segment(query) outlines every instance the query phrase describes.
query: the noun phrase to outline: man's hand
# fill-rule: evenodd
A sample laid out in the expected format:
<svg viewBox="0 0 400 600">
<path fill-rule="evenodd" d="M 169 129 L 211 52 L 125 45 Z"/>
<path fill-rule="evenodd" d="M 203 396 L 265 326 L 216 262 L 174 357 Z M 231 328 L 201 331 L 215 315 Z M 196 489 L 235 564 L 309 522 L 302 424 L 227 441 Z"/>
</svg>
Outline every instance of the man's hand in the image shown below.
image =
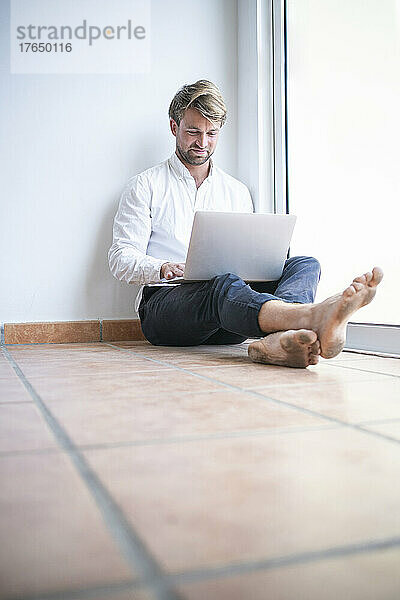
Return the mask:
<svg viewBox="0 0 400 600">
<path fill-rule="evenodd" d="M 167 262 L 169 263 L 165 263 L 161 266 L 160 273 L 161 279 L 165 278 L 165 279 L 169 280 L 175 277 L 181 277 L 184 273 L 185 263 L 171 263 Z"/>
</svg>

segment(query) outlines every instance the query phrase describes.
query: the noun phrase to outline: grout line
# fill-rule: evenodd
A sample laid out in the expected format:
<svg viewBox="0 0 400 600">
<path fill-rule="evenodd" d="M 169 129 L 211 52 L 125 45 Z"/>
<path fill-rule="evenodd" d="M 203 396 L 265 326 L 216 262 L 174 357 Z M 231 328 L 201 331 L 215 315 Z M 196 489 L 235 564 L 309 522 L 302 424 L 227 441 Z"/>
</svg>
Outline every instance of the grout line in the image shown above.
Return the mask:
<svg viewBox="0 0 400 600">
<path fill-rule="evenodd" d="M 366 356 L 364 355 L 362 356 L 357 356 L 351 357 L 351 359 L 346 358 L 346 359 L 338 357 L 335 357 L 331 359 L 326 359 L 322 357 L 322 362 L 319 363 L 322 364 L 345 364 L 348 362 L 369 362 L 370 356 Z"/>
<path fill-rule="evenodd" d="M 257 387 L 249 388 L 241 388 L 245 392 L 252 391 L 256 391 L 260 389 L 272 388 L 273 390 L 277 388 L 286 388 L 290 389 L 302 387 L 306 390 L 316 386 L 327 387 L 331 387 L 339 385 L 337 381 L 328 381 L 317 383 L 319 382 L 311 382 L 282 383 L 269 384 L 261 385 Z M 353 385 L 367 383 L 376 383 L 376 379 L 372 379 L 353 380 L 346 381 L 346 384 Z"/>
<path fill-rule="evenodd" d="M 117 448 L 132 447 L 139 447 L 151 445 L 159 445 L 178 444 L 212 440 L 217 439 L 227 439 L 258 436 L 257 437 L 307 432 L 335 429 L 341 427 L 338 425 L 325 424 L 327 425 L 303 427 L 256 430 L 249 430 L 217 433 L 194 436 L 169 437 L 163 438 L 154 438 L 146 440 L 139 440 L 103 443 L 81 444 L 75 444 L 76 448 L 81 451 L 102 450 Z M 4 457 L 28 454 L 52 454 L 61 452 L 59 448 L 45 448 L 43 449 L 35 449 L 0 451 L 0 459 Z"/>
<path fill-rule="evenodd" d="M 374 551 L 384 550 L 392 548 L 396 548 L 400 546 L 400 536 L 378 540 L 373 540 L 363 543 L 358 543 L 333 547 L 321 550 L 309 551 L 283 556 L 268 559 L 229 564 L 214 568 L 196 569 L 190 571 L 168 575 L 175 585 L 192 583 L 209 579 L 221 578 L 250 573 L 256 571 L 264 571 L 289 566 L 306 564 L 333 558 L 347 557 L 356 554 L 365 554 Z"/>
<path fill-rule="evenodd" d="M 316 411 L 295 405 L 289 402 L 272 398 L 260 392 L 253 390 L 243 388 L 217 380 L 211 377 L 205 376 L 181 367 L 172 365 L 174 369 L 181 371 L 207 381 L 215 383 L 232 390 L 244 392 L 269 401 L 278 405 L 287 407 L 312 416 L 317 417 L 329 422 L 341 425 L 347 428 L 352 429 L 383 440 L 400 444 L 400 440 L 391 436 L 377 432 L 369 430 L 355 423 L 349 423 L 333 417 L 320 413 Z M 141 353 L 135 353 L 151 361 L 161 364 L 171 364 L 164 361 L 159 361 L 155 359 L 147 357 Z M 111 344 L 107 343 L 108 346 L 116 348 L 126 352 L 130 352 L 130 350 L 125 350 Z"/>
<path fill-rule="evenodd" d="M 147 440 L 143 440 L 98 444 L 89 444 L 78 447 L 84 450 L 92 450 L 114 448 L 154 445 L 161 445 L 176 444 L 225 439 L 231 439 L 256 436 L 261 437 L 272 435 L 289 434 L 294 433 L 335 429 L 341 426 L 336 425 L 327 425 L 303 427 L 291 428 L 283 428 L 267 430 L 246 430 L 242 432 L 236 431 L 224 433 L 207 434 L 195 436 L 188 436 L 164 438 L 155 438 Z"/>
<path fill-rule="evenodd" d="M 31 456 L 32 455 L 49 455 L 60 454 L 64 452 L 57 447 L 49 447 L 47 448 L 32 449 L 12 450 L 8 450 L 0 451 L 0 460 L 4 458 L 13 457 L 23 456 L 27 455 Z"/>
<path fill-rule="evenodd" d="M 208 365 L 194 364 L 190 365 L 190 368 L 203 369 L 208 369 L 212 368 L 212 369 L 233 368 L 231 369 L 236 368 L 239 366 L 243 366 L 248 363 L 244 363 L 241 361 L 237 361 L 239 362 L 233 363 L 231 362 L 227 364 L 220 364 Z"/>
<path fill-rule="evenodd" d="M 381 352 L 377 351 L 373 351 L 362 349 L 343 348 L 343 352 L 347 352 L 356 354 L 360 354 L 368 356 L 373 356 L 385 358 L 395 358 L 400 359 L 400 354 L 390 353 Z"/>
<path fill-rule="evenodd" d="M 1 400 L 0 402 L 0 406 L 6 406 L 24 404 L 28 404 L 32 405 L 33 402 L 32 399 L 30 400 Z M 3 380 L 0 380 L 0 384 L 1 382 Z"/>
<path fill-rule="evenodd" d="M 186 585 L 204 581 L 233 577 L 261 571 L 266 571 L 283 568 L 290 566 L 309 564 L 331 559 L 346 557 L 391 549 L 400 547 L 400 537 L 393 537 L 333 547 L 325 549 L 312 551 L 306 551 L 296 554 L 283 555 L 267 559 L 253 560 L 222 565 L 223 566 L 199 568 L 176 573 L 165 574 L 162 578 L 163 583 L 168 582 L 171 586 Z M 144 588 L 144 582 L 140 580 L 122 582 L 89 588 L 71 590 L 19 597 L 18 600 L 78 600 L 82 598 L 97 598 L 99 594 L 104 595 L 137 589 Z"/>
<path fill-rule="evenodd" d="M 357 322 L 349 321 L 349 324 L 352 325 L 364 327 L 372 327 L 374 328 L 378 326 L 397 329 L 400 328 L 400 325 L 395 324 L 391 323 L 373 322 Z"/>
<path fill-rule="evenodd" d="M 306 426 L 300 427 L 237 431 L 212 433 L 194 436 L 167 437 L 163 438 L 154 438 L 139 440 L 85 444 L 75 444 L 76 448 L 81 451 L 102 450 L 117 448 L 132 447 L 138 447 L 152 445 L 159 445 L 178 444 L 223 439 L 221 440 L 255 436 L 260 437 L 276 435 L 285 435 L 295 433 L 301 433 L 319 431 L 324 431 L 343 427 L 344 423 L 336 424 L 329 424 L 318 426 Z M 61 452 L 59 448 L 44 448 L 40 449 L 31 449 L 0 451 L 0 458 L 29 454 L 52 454 Z M 400 417 L 399 418 L 387 419 L 356 422 L 363 430 L 370 425 L 381 424 L 388 424 L 400 421 Z M 0 403 L 0 405 L 21 404 L 33 404 L 32 401 L 21 402 L 10 403 Z"/>
<path fill-rule="evenodd" d="M 376 435 L 376 437 L 380 437 L 385 439 L 389 441 L 398 442 L 396 443 L 400 444 L 400 439 L 390 435 L 382 434 L 373 430 L 368 428 L 368 426 L 363 426 L 361 425 L 357 427 L 359 431 L 361 431 L 369 434 Z"/>
<path fill-rule="evenodd" d="M 90 381 L 90 379 L 96 380 L 102 376 L 134 375 L 138 375 L 159 373 L 161 370 L 154 368 L 155 369 L 133 370 L 128 368 L 125 370 L 116 370 L 111 373 L 103 372 L 97 372 L 89 373 L 83 369 L 82 372 L 73 373 L 74 380 L 81 380 Z M 33 381 L 46 379 L 48 381 L 54 380 L 60 383 L 61 382 L 66 379 L 70 382 L 71 378 L 71 372 L 67 373 L 57 374 L 52 373 L 49 367 L 49 371 L 40 375 L 31 375 L 30 377 Z M 165 369 L 161 373 L 167 373 L 169 369 Z M 82 366 L 82 362 L 75 361 L 80 366 Z M 74 366 L 70 363 L 66 366 L 68 367 Z M 28 364 L 22 366 L 33 366 Z M 59 367 L 58 363 L 55 367 Z M 63 361 L 59 362 L 63 364 Z M 102 365 L 99 365 L 100 368 Z"/>
<path fill-rule="evenodd" d="M 133 352 L 134 354 L 159 365 L 169 366 L 169 367 L 183 372 L 204 380 L 210 382 L 218 384 L 223 387 L 236 391 L 248 391 L 243 388 L 224 382 L 215 379 L 211 377 L 194 372 L 189 369 L 180 366 L 166 361 L 160 360 L 150 357 L 138 352 L 132 351 L 129 349 L 122 348 L 106 342 L 105 344 L 109 346 L 117 349 L 123 352 Z"/>
<path fill-rule="evenodd" d="M 243 388 L 243 391 L 249 392 L 254 391 L 264 390 L 268 391 L 271 387 L 273 391 L 274 390 L 283 388 L 290 389 L 296 388 L 300 388 L 300 387 L 306 391 L 313 388 L 317 386 L 327 388 L 333 387 L 338 385 L 338 381 L 327 381 L 317 382 L 313 381 L 311 382 L 283 383 L 260 385 L 255 387 L 249 388 Z M 370 384 L 371 383 L 377 382 L 377 380 L 373 378 L 359 380 L 358 379 L 345 381 L 346 385 L 349 384 L 353 385 L 366 383 Z"/>
<path fill-rule="evenodd" d="M 112 594 L 129 591 L 137 591 L 143 586 L 136 580 L 128 580 L 124 582 L 115 583 L 93 586 L 89 588 L 78 588 L 67 590 L 35 594 L 27 596 L 16 597 L 14 596 L 5 600 L 77 600 L 93 598 L 97 600 L 99 596 L 106 597 Z"/>
<path fill-rule="evenodd" d="M 363 369 L 359 367 L 342 365 L 343 364 L 339 364 L 339 360 L 338 363 L 333 364 L 335 365 L 324 363 L 325 364 L 330 367 L 337 367 L 349 370 L 359 371 L 376 375 L 381 375 L 389 377 L 393 377 L 399 379 L 400 375 L 385 373 L 374 371 L 370 369 Z"/>
<path fill-rule="evenodd" d="M 68 455 L 91 494 L 111 534 L 117 543 L 127 563 L 130 567 L 134 575 L 139 572 L 141 578 L 149 582 L 150 587 L 159 600 L 178 600 L 179 596 L 164 582 L 161 568 L 152 556 L 145 545 L 128 522 L 124 514 L 112 496 L 107 490 L 84 457 L 33 387 L 7 349 L 5 349 L 5 354 L 44 418 L 60 446 Z"/>
<path fill-rule="evenodd" d="M 93 344 L 101 344 L 100 339 L 95 341 L 88 341 L 84 342 L 80 341 L 76 342 L 47 342 L 25 343 L 27 342 L 21 343 L 9 343 L 5 344 L 6 347 L 21 346 L 46 346 L 53 347 L 69 345 L 74 344 L 88 345 Z"/>
<path fill-rule="evenodd" d="M 364 426 L 379 424 L 386 424 L 398 422 L 400 421 L 400 417 L 394 417 L 396 418 L 391 418 L 381 419 L 362 421 L 358 422 L 359 425 Z"/>
<path fill-rule="evenodd" d="M 224 434 L 213 434 L 195 437 L 159 438 L 155 438 L 147 440 L 127 441 L 93 444 L 76 444 L 76 448 L 81 451 L 102 450 L 130 447 L 139 447 L 151 445 L 159 445 L 178 444 L 223 439 L 221 440 L 255 436 L 262 437 L 272 435 L 285 435 L 293 433 L 298 433 L 330 430 L 339 428 L 339 425 L 327 425 L 321 426 L 315 426 L 292 428 L 273 430 L 258 430 L 254 431 L 248 430 L 244 432 L 235 432 Z M 58 448 L 52 448 L 37 449 L 10 450 L 0 451 L 0 460 L 11 456 L 30 455 L 49 455 L 64 452 Z"/>
</svg>

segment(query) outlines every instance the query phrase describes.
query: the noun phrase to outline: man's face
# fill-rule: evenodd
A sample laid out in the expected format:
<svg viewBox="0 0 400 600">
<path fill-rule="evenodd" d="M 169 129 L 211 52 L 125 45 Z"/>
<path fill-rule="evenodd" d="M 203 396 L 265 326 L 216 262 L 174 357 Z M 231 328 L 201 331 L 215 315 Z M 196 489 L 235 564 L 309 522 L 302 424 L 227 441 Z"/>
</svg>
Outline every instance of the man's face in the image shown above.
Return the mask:
<svg viewBox="0 0 400 600">
<path fill-rule="evenodd" d="M 186 163 L 192 165 L 201 165 L 207 162 L 214 152 L 217 143 L 220 127 L 213 124 L 199 113 L 196 109 L 190 108 L 185 111 L 179 126 L 174 120 L 170 120 L 171 131 L 176 138 L 176 147 L 179 157 Z"/>
</svg>

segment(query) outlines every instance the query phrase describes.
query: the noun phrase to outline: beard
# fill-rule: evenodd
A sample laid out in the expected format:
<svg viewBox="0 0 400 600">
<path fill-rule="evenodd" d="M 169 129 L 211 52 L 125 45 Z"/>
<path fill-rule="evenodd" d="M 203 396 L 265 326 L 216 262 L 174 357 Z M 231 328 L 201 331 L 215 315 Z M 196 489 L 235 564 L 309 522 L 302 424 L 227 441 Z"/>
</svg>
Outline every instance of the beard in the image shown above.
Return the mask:
<svg viewBox="0 0 400 600">
<path fill-rule="evenodd" d="M 191 147 L 186 152 L 177 142 L 177 148 L 179 155 L 183 161 L 190 165 L 197 166 L 201 165 L 207 162 L 211 156 L 212 156 L 213 152 L 207 151 L 205 155 L 200 156 L 195 153 Z"/>
</svg>

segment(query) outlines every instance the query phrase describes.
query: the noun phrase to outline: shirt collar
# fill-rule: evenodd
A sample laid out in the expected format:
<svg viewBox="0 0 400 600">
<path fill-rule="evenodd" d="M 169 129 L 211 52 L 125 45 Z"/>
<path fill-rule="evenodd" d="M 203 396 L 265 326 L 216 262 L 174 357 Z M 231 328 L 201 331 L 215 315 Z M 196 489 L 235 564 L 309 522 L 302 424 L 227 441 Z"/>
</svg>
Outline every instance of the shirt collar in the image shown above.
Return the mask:
<svg viewBox="0 0 400 600">
<path fill-rule="evenodd" d="M 177 156 L 175 151 L 169 159 L 169 162 L 171 166 L 176 173 L 180 178 L 188 178 L 193 179 L 193 178 L 189 171 Z M 210 179 L 213 175 L 214 167 L 212 159 L 210 159 L 210 168 L 209 173 L 206 179 Z"/>
</svg>

